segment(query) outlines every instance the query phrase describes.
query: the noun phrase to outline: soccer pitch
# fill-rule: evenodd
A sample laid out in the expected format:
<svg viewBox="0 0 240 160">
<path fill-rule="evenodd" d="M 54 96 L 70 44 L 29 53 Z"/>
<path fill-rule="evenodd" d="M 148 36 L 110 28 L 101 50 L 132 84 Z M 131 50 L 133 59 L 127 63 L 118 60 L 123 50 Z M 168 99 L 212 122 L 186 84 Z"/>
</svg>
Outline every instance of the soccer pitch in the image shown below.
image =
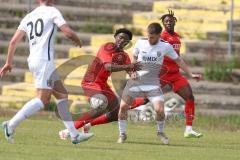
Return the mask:
<svg viewBox="0 0 240 160">
<path fill-rule="evenodd" d="M 91 131 L 95 133 L 94 137 L 88 141 L 73 146 L 69 141 L 63 141 L 58 138 L 58 132 L 63 126 L 61 122 L 55 119 L 49 120 L 30 119 L 25 121 L 17 128 L 17 132 L 15 136 L 15 144 L 8 144 L 4 138 L 3 131 L 0 135 L 0 160 L 49 160 L 57 159 L 58 160 L 79 160 L 83 159 L 90 160 L 161 160 L 213 160 L 240 160 L 240 133 L 227 131 L 200 129 L 200 130 L 205 136 L 199 139 L 187 139 L 183 138 L 183 126 L 172 125 L 166 126 L 166 132 L 170 139 L 170 145 L 166 146 L 162 145 L 156 134 L 156 129 L 154 123 L 149 123 L 145 124 L 139 123 L 128 123 L 128 139 L 126 144 L 117 144 L 116 141 L 118 137 L 118 125 L 115 123 L 93 127 Z M 1 122 L 4 119 L 0 118 Z"/>
</svg>

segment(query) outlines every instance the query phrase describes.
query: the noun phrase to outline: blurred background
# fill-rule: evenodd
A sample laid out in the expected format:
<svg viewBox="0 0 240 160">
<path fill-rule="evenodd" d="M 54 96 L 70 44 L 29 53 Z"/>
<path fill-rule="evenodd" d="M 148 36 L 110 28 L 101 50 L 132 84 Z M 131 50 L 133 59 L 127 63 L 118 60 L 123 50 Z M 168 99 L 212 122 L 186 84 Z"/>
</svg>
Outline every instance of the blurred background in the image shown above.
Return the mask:
<svg viewBox="0 0 240 160">
<path fill-rule="evenodd" d="M 151 22 L 160 22 L 159 18 L 164 14 L 168 13 L 168 9 L 172 9 L 177 17 L 176 30 L 182 37 L 182 43 L 181 54 L 191 67 L 193 72 L 202 73 L 204 78 L 202 82 L 197 82 L 190 80 L 194 93 L 197 105 L 197 112 L 214 115 L 240 115 L 240 87 L 239 83 L 240 79 L 240 0 L 138 0 L 121 0 L 117 1 L 109 0 L 55 0 L 56 7 L 62 12 L 64 17 L 71 27 L 76 31 L 83 42 L 84 47 L 80 48 L 75 48 L 60 32 L 57 34 L 55 47 L 57 60 L 55 64 L 59 65 L 74 57 L 85 55 L 95 55 L 100 45 L 106 42 L 113 41 L 113 34 L 116 29 L 122 27 L 126 27 L 133 31 L 134 35 L 133 43 L 140 37 L 146 35 L 146 26 Z M 14 60 L 14 68 L 11 73 L 7 76 L 0 80 L 0 109 L 17 109 L 23 106 L 24 103 L 32 98 L 35 93 L 32 76 L 29 72 L 26 60 L 29 53 L 27 40 L 18 46 Z M 4 65 L 6 57 L 8 43 L 24 15 L 36 7 L 36 0 L 0 0 L 0 66 Z M 78 68 L 74 71 L 64 80 L 65 84 L 79 87 L 87 65 Z M 87 104 L 86 98 L 79 95 L 82 93 L 80 89 L 73 87 L 68 87 L 70 98 L 76 106 Z M 115 76 L 115 88 L 119 88 L 122 80 L 126 77 Z M 45 107 L 46 110 L 53 110 L 54 104 Z M 111 79 L 108 84 L 113 85 Z M 131 47 L 127 50 L 131 53 Z"/>
</svg>

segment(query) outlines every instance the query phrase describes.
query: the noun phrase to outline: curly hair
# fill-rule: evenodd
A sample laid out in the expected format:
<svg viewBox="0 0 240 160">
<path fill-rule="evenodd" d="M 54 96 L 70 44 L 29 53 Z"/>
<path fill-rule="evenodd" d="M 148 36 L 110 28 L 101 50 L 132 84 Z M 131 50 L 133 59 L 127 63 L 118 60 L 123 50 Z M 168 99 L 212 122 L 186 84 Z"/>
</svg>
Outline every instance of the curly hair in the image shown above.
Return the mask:
<svg viewBox="0 0 240 160">
<path fill-rule="evenodd" d="M 170 13 L 162 15 L 160 19 L 162 22 L 163 22 L 166 17 L 172 17 L 176 23 L 177 21 L 177 19 L 174 15 L 174 14 L 173 10 L 168 9 L 168 12 Z"/>
<path fill-rule="evenodd" d="M 119 33 L 123 33 L 127 34 L 130 40 L 132 40 L 132 32 L 129 30 L 125 28 L 121 28 L 117 30 L 116 31 L 114 35 L 115 38 Z"/>
</svg>

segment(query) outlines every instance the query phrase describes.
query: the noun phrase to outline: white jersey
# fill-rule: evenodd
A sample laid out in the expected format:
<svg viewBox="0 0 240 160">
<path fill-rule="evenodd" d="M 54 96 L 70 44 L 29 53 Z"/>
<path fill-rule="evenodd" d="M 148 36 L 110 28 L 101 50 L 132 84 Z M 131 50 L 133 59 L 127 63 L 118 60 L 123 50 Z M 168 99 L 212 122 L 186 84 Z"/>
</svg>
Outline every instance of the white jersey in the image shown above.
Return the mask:
<svg viewBox="0 0 240 160">
<path fill-rule="evenodd" d="M 35 60 L 43 60 L 52 61 L 53 63 L 54 57 L 54 42 L 55 36 L 57 29 L 57 27 L 60 27 L 66 23 L 62 15 L 59 10 L 58 11 L 55 7 L 49 6 L 39 6 L 30 13 L 25 16 L 21 22 L 18 28 L 20 30 L 24 31 L 27 35 L 29 41 L 30 53 L 29 58 L 28 56 L 28 61 Z"/>
<path fill-rule="evenodd" d="M 140 81 L 144 84 L 152 84 L 159 85 L 160 76 L 160 72 L 163 62 L 164 56 L 168 56 L 172 59 L 174 60 L 178 58 L 179 57 L 177 53 L 175 52 L 173 48 L 169 43 L 159 39 L 158 43 L 154 45 L 151 45 L 148 40 L 149 39 L 141 39 L 136 42 L 133 53 L 136 58 L 137 56 L 137 61 L 142 63 L 143 67 L 142 66 L 142 70 L 138 71 L 137 72 Z"/>
</svg>

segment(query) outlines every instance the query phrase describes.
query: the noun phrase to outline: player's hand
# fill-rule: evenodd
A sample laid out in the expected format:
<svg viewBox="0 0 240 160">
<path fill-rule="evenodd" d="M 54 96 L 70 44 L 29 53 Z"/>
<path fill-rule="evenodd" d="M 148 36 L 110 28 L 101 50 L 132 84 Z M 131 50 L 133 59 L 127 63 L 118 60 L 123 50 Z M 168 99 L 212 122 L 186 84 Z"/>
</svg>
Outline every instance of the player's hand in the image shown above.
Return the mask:
<svg viewBox="0 0 240 160">
<path fill-rule="evenodd" d="M 136 71 L 141 70 L 142 66 L 143 65 L 139 63 L 141 62 L 135 62 L 137 63 L 132 63 L 126 66 L 128 67 L 124 70 L 129 71 Z"/>
<path fill-rule="evenodd" d="M 138 62 L 134 64 L 135 70 L 137 71 L 142 69 L 142 64 L 139 62 Z"/>
<path fill-rule="evenodd" d="M 137 78 L 137 73 L 135 72 L 131 72 L 130 77 L 131 79 L 136 80 Z"/>
<path fill-rule="evenodd" d="M 191 77 L 197 81 L 200 81 L 202 79 L 202 75 L 200 74 L 192 74 Z"/>
<path fill-rule="evenodd" d="M 82 47 L 82 43 L 80 39 L 77 43 L 75 43 L 76 46 L 80 48 Z"/>
<path fill-rule="evenodd" d="M 137 71 L 141 70 L 142 68 L 142 64 L 139 62 L 135 62 L 137 63 L 132 63 L 133 67 L 132 70 Z"/>
<path fill-rule="evenodd" d="M 4 77 L 7 72 L 11 72 L 12 68 L 12 65 L 8 64 L 6 64 L 1 68 L 0 72 L 0 76 L 2 79 L 3 75 Z"/>
</svg>

